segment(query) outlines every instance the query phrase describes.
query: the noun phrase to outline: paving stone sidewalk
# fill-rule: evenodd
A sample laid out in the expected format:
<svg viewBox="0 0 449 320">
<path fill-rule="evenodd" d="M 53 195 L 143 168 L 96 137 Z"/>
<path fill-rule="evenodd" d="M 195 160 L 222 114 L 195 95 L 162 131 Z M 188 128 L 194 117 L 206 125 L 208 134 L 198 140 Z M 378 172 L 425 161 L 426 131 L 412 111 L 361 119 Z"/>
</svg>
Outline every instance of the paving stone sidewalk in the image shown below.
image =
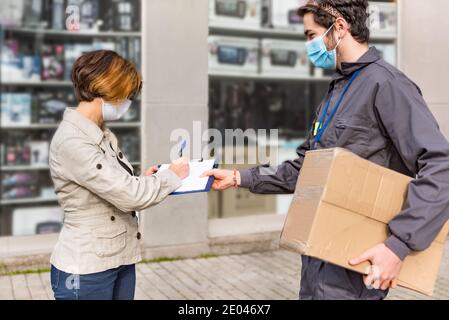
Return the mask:
<svg viewBox="0 0 449 320">
<path fill-rule="evenodd" d="M 285 250 L 267 252 L 181 260 L 142 264 L 137 264 L 137 278 L 136 299 L 236 299 L 240 300 L 257 299 L 297 299 L 298 295 L 300 274 L 300 262 L 299 255 Z M 50 273 L 28 274 L 0 277 L 0 299 L 33 299 L 40 300 L 53 299 L 53 295 L 50 285 Z M 433 299 L 449 299 L 449 246 L 446 245 L 444 260 L 441 267 L 440 274 Z M 388 299 L 429 299 L 429 297 L 405 289 L 399 288 L 390 292 Z"/>
</svg>

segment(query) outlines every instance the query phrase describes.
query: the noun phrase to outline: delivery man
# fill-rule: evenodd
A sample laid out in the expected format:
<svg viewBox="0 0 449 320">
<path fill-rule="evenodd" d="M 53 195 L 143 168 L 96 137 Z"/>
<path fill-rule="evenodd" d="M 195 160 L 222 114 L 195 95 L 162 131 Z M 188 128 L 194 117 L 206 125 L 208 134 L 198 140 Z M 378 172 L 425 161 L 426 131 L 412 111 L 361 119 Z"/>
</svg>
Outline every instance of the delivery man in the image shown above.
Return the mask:
<svg viewBox="0 0 449 320">
<path fill-rule="evenodd" d="M 389 224 L 390 235 L 386 241 L 371 248 L 349 262 L 354 265 L 368 260 L 376 271 L 366 276 L 311 257 L 302 256 L 300 299 L 382 299 L 386 297 L 389 288 L 395 286 L 403 261 L 411 251 L 425 250 L 433 241 L 449 217 L 449 144 L 440 131 L 437 123 L 428 108 L 418 87 L 400 71 L 383 60 L 380 53 L 373 47 L 368 46 L 369 36 L 367 6 L 367 0 L 312 0 L 298 10 L 298 14 L 303 17 L 309 58 L 316 67 L 328 69 L 336 68 L 327 93 L 317 110 L 315 120 L 306 140 L 297 150 L 298 158 L 292 161 L 287 161 L 275 168 L 263 166 L 241 171 L 211 170 L 205 174 L 215 176 L 214 189 L 221 190 L 234 186 L 249 188 L 252 193 L 267 194 L 293 193 L 306 151 L 317 149 L 340 147 L 345 148 L 366 159 L 414 178 L 409 186 L 407 199 L 401 212 Z"/>
</svg>

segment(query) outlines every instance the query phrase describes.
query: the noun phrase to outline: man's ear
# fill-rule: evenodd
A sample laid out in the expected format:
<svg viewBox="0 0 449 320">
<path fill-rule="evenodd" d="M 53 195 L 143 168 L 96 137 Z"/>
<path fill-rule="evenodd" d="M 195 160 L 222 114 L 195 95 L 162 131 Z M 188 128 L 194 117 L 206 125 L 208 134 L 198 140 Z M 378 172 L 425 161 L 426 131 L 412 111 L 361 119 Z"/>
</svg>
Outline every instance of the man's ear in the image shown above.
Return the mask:
<svg viewBox="0 0 449 320">
<path fill-rule="evenodd" d="M 350 26 L 349 24 L 344 18 L 340 17 L 335 20 L 335 30 L 337 33 L 339 38 L 337 40 L 343 39 L 349 31 L 350 30 Z"/>
</svg>

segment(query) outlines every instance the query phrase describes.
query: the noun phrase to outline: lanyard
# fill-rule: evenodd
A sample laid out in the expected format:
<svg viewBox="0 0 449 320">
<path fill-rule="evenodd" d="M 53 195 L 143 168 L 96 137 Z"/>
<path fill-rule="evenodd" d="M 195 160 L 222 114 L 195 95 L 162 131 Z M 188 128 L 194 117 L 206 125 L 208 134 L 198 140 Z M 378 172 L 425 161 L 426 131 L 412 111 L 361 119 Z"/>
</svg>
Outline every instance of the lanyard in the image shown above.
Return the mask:
<svg viewBox="0 0 449 320">
<path fill-rule="evenodd" d="M 348 83 L 345 87 L 338 100 L 335 106 L 332 110 L 325 122 L 324 122 L 333 94 L 333 90 L 331 93 L 326 105 L 323 113 L 319 121 L 319 126 L 317 130 L 316 137 L 315 136 L 316 143 L 318 143 L 333 117 L 340 106 L 341 103 L 345 95 L 352 83 L 357 77 L 362 69 L 358 69 L 360 70 L 355 71 Z"/>
</svg>

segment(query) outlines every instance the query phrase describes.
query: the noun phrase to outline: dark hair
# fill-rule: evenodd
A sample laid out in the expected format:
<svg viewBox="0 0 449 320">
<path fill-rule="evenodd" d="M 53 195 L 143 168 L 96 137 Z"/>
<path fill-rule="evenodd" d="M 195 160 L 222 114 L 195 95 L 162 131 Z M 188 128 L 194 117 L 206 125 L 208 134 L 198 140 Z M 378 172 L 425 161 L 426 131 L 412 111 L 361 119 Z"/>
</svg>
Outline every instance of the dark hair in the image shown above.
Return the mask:
<svg viewBox="0 0 449 320">
<path fill-rule="evenodd" d="M 369 41 L 370 35 L 370 31 L 368 25 L 368 20 L 369 16 L 368 9 L 369 4 L 367 0 L 316 0 L 319 6 L 327 5 L 335 8 L 350 25 L 350 32 L 354 39 L 360 43 L 365 43 Z M 327 12 L 316 7 L 307 5 L 299 10 L 298 14 L 302 16 L 306 13 L 313 13 L 315 23 L 319 24 L 327 29 L 330 28 L 335 21 L 335 18 Z"/>
<path fill-rule="evenodd" d="M 76 61 L 73 67 L 71 76 L 74 87 L 75 94 L 78 100 L 90 102 L 96 98 L 103 98 L 107 101 L 112 102 L 120 102 L 126 99 L 132 99 L 140 93 L 142 83 L 141 76 L 132 63 L 122 57 L 114 51 L 104 50 L 99 50 L 86 53 L 79 57 Z"/>
</svg>

